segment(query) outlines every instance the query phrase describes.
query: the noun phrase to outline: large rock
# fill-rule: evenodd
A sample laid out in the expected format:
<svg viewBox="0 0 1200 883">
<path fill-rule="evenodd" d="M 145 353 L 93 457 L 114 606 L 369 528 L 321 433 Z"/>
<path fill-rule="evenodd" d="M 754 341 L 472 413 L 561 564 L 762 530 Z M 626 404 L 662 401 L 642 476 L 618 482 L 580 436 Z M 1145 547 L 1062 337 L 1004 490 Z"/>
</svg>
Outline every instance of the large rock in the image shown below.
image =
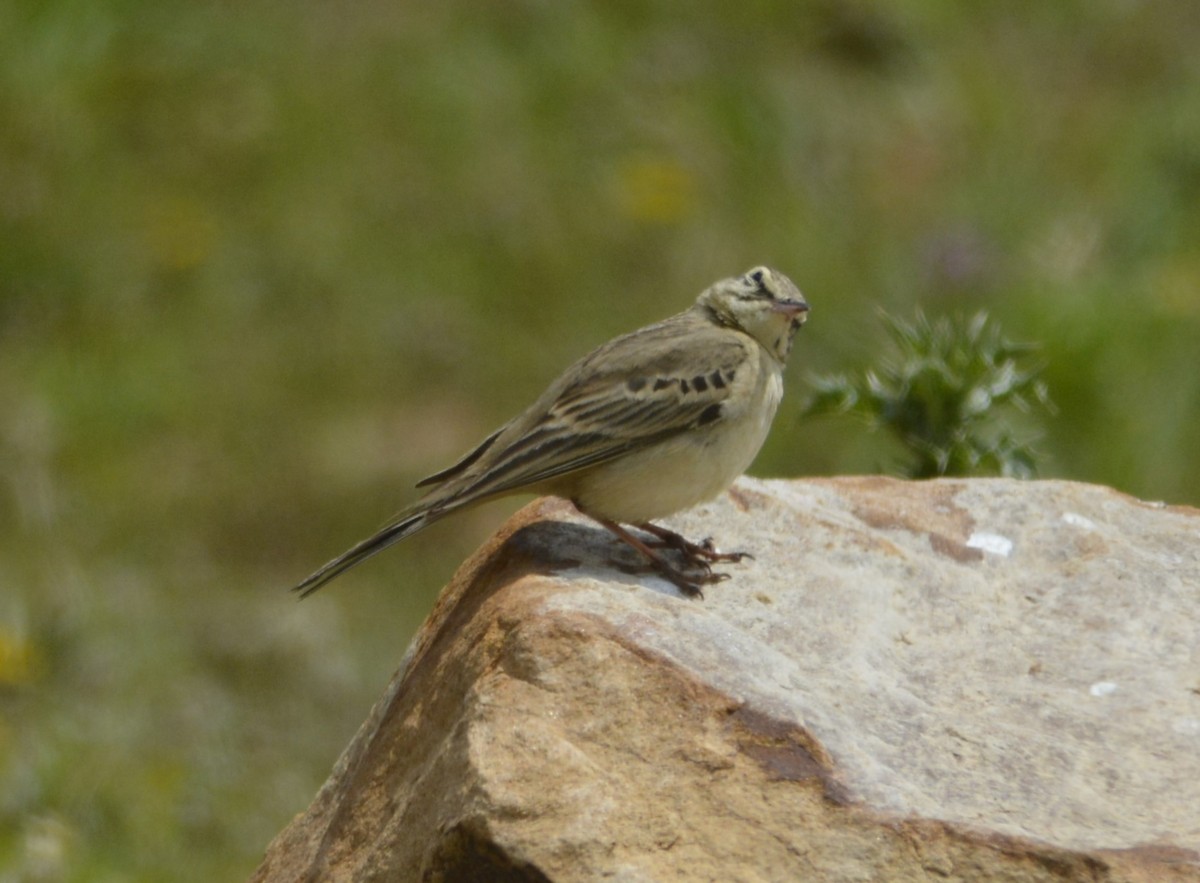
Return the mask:
<svg viewBox="0 0 1200 883">
<path fill-rule="evenodd" d="M 684 600 L 670 584 L 636 569 L 637 557 L 563 503 L 542 499 L 521 511 L 459 571 L 416 638 L 400 671 L 308 810 L 275 839 L 254 879 L 261 881 L 327 880 L 908 881 L 1200 881 L 1200 511 L 1140 502 L 1104 488 L 1061 482 L 949 480 L 920 483 L 866 478 L 780 482 L 741 480 L 727 496 L 672 523 L 693 538 L 714 534 L 723 548 L 752 550 L 756 560 L 725 566 L 733 579 L 707 588 L 705 600 Z"/>
</svg>

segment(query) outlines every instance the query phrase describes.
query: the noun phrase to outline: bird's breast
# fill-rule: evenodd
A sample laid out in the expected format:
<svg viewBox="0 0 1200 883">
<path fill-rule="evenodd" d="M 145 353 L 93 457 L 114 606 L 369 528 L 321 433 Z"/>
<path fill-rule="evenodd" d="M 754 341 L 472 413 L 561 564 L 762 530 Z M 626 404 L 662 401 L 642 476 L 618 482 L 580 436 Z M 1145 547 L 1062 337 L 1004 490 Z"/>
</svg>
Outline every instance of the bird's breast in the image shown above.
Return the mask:
<svg viewBox="0 0 1200 883">
<path fill-rule="evenodd" d="M 639 523 L 667 516 L 716 497 L 749 467 L 765 440 L 782 396 L 782 380 L 779 370 L 764 371 L 748 395 L 729 402 L 738 409 L 714 425 L 679 434 L 660 443 L 629 454 L 576 476 L 569 494 L 587 511 L 618 522 Z"/>
</svg>

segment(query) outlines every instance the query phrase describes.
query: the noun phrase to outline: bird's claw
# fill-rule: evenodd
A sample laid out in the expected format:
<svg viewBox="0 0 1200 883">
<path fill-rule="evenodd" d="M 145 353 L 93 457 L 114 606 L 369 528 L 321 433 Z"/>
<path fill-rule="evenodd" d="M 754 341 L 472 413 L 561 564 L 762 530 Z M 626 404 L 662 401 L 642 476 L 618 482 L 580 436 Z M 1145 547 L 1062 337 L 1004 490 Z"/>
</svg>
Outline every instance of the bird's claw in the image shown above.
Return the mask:
<svg viewBox="0 0 1200 883">
<path fill-rule="evenodd" d="M 731 579 L 731 574 L 713 571 L 706 562 L 702 562 L 704 569 L 698 573 L 688 573 L 666 568 L 659 568 L 659 573 L 677 586 L 686 597 L 703 600 L 704 596 L 701 586 L 719 583 Z"/>
<path fill-rule="evenodd" d="M 712 537 L 707 537 L 698 543 L 691 542 L 681 535 L 653 525 L 642 525 L 643 528 L 655 534 L 658 539 L 647 544 L 652 547 L 672 549 L 680 554 L 687 565 L 706 567 L 711 563 L 724 562 L 736 563 L 746 559 L 754 559 L 749 552 L 738 551 L 725 553 L 718 551 Z"/>
<path fill-rule="evenodd" d="M 719 562 L 739 562 L 753 556 L 745 552 L 722 553 L 717 550 L 712 537 L 707 537 L 698 543 L 693 543 L 674 531 L 646 522 L 635 526 L 656 538 L 648 541 L 638 539 L 613 522 L 597 519 L 604 526 L 621 539 L 641 552 L 650 563 L 650 567 L 675 585 L 687 597 L 700 599 L 704 598 L 701 586 L 722 582 L 731 578 L 730 574 L 715 572 L 712 565 Z M 678 565 L 658 554 L 655 549 L 666 549 L 677 553 L 681 560 Z"/>
<path fill-rule="evenodd" d="M 735 563 L 748 559 L 753 560 L 754 556 L 746 551 L 718 552 L 712 537 L 707 537 L 698 544 L 688 544 L 689 548 L 683 550 L 685 555 L 689 556 L 689 560 L 694 563 L 725 562 Z"/>
</svg>

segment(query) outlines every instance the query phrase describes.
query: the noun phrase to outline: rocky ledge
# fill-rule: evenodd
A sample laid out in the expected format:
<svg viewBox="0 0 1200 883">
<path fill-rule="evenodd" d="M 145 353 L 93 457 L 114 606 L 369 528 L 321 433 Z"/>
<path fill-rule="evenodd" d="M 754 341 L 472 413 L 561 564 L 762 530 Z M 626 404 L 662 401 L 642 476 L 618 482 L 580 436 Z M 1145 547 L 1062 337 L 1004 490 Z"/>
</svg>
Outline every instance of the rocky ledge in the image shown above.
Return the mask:
<svg viewBox="0 0 1200 883">
<path fill-rule="evenodd" d="M 1140 502 L 1103 487 L 1053 481 L 949 480 L 915 483 L 877 477 L 789 481 L 740 480 L 724 498 L 670 522 L 681 533 L 752 552 L 755 559 L 721 567 L 732 576 L 693 601 L 639 566 L 636 556 L 560 501 L 540 499 L 517 514 L 459 570 L 411 646 L 400 670 L 310 806 L 272 842 L 254 880 L 592 881 L 851 881 L 1200 881 L 1200 510 Z"/>
</svg>

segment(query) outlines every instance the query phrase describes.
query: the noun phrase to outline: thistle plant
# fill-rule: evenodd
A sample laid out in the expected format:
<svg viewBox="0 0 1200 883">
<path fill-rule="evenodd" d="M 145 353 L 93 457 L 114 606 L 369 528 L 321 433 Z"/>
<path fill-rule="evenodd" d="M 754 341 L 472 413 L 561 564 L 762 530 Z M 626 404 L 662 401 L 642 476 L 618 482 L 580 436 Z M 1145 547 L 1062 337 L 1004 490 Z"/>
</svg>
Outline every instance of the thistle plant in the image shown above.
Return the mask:
<svg viewBox="0 0 1200 883">
<path fill-rule="evenodd" d="M 996 474 L 1030 478 L 1035 472 L 1036 453 L 1031 439 L 1020 437 L 1004 420 L 1005 409 L 1054 412 L 1045 383 L 1039 379 L 1041 364 L 1023 365 L 1036 346 L 1009 341 L 984 311 L 966 320 L 960 317 L 931 320 L 919 312 L 913 322 L 881 314 L 894 351 L 883 358 L 877 368 L 814 378 L 815 396 L 806 407 L 807 414 L 852 413 L 865 417 L 873 427 L 884 427 L 902 442 L 911 460 L 902 471 L 913 478 Z"/>
</svg>

